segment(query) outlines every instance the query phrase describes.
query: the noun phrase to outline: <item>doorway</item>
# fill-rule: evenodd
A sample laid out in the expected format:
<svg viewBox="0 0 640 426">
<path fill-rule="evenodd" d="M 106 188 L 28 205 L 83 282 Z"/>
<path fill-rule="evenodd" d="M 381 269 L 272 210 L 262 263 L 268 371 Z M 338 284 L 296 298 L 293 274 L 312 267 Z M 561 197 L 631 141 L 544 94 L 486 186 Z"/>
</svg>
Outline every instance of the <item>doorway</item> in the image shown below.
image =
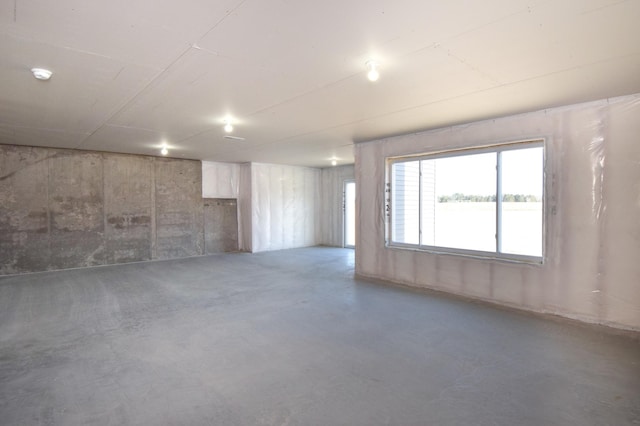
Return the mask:
<svg viewBox="0 0 640 426">
<path fill-rule="evenodd" d="M 211 254 L 229 252 L 235 252 L 239 251 L 238 234 L 237 205 L 237 199 L 220 199 L 204 198 L 204 232 L 205 254 Z"/>
<path fill-rule="evenodd" d="M 356 186 L 355 181 L 349 180 L 344 182 L 343 210 L 344 214 L 343 223 L 344 223 L 343 238 L 343 246 L 349 248 L 355 248 L 356 240 Z"/>
</svg>

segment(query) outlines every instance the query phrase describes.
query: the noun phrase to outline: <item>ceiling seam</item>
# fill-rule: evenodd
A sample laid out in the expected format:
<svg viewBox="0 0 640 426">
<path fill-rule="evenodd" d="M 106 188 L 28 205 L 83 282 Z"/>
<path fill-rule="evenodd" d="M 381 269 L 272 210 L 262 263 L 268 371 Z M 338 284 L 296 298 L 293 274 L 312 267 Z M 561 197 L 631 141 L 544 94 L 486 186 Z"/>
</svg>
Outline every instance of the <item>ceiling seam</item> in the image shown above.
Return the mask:
<svg viewBox="0 0 640 426">
<path fill-rule="evenodd" d="M 605 5 L 591 9 L 583 11 L 580 15 L 587 15 L 589 14 L 598 12 L 602 10 L 614 7 L 616 7 L 622 4 L 629 2 L 633 0 L 622 0 L 611 4 Z"/>
<path fill-rule="evenodd" d="M 270 109 L 281 106 L 313 93 L 327 89 L 359 75 L 361 73 L 354 73 L 328 83 L 310 90 L 293 96 L 250 112 L 245 116 L 252 117 Z M 444 40 L 448 41 L 454 39 L 462 35 L 466 34 L 526 12 L 522 10 L 502 17 L 451 37 Z M 450 50 L 446 50 L 448 54 L 480 75 L 496 84 L 501 85 L 505 83 L 497 80 L 491 76 L 486 74 L 473 65 L 468 63 L 454 54 L 450 54 Z M 185 136 L 176 142 L 183 142 L 187 140 L 207 133 L 215 129 L 217 126 L 212 126 L 201 131 Z M 435 42 L 405 54 L 401 57 L 407 57 L 427 49 L 441 47 L 441 43 Z M 210 51 L 195 45 L 194 48 L 220 56 L 217 52 Z M 228 16 L 233 12 L 230 12 L 202 37 L 203 38 Z M 243 0 L 239 7 L 247 0 Z"/>
<path fill-rule="evenodd" d="M 129 129 L 139 130 L 148 132 L 153 133 L 158 133 L 157 130 L 149 129 L 142 127 L 134 126 L 130 126 L 115 124 L 105 124 L 105 126 L 118 128 Z"/>
<path fill-rule="evenodd" d="M 78 149 L 81 147 L 96 133 L 101 129 L 112 119 L 133 103 L 138 97 L 145 93 L 147 89 L 151 87 L 157 80 L 169 70 L 192 49 L 209 51 L 198 46 L 196 42 L 190 46 L 165 68 L 163 69 L 157 74 L 141 89 L 137 92 L 116 111 L 106 119 L 74 148 Z M 222 18 L 200 37 L 196 40 L 200 41 L 225 20 L 235 11 L 243 5 L 247 0 L 242 0 Z M 179 142 L 183 140 L 178 140 Z"/>
<path fill-rule="evenodd" d="M 637 56 L 640 56 L 640 54 L 635 54 L 618 56 L 590 63 L 568 68 L 561 70 L 507 83 L 489 88 L 467 93 L 460 95 L 442 99 L 435 101 L 409 107 L 388 113 L 339 125 L 329 127 L 320 131 L 330 130 L 342 127 L 382 118 L 396 114 L 444 102 L 482 93 L 497 89 L 519 84 L 525 82 L 551 76 L 569 71 L 576 70 L 588 66 L 609 62 L 613 60 Z M 359 141 L 354 141 L 354 143 L 365 142 L 366 140 Z"/>
<path fill-rule="evenodd" d="M 173 61 L 165 68 L 152 77 L 150 81 L 142 88 L 134 94 L 119 108 L 115 112 L 109 116 L 85 138 L 74 148 L 78 149 L 87 142 L 90 138 L 107 124 L 111 120 L 132 104 L 137 98 L 143 94 L 160 78 L 168 71 L 191 50 L 191 46 L 189 46 Z"/>
<path fill-rule="evenodd" d="M 637 54 L 614 57 L 604 60 L 569 68 L 555 72 L 541 75 L 534 77 L 503 84 L 486 89 L 483 89 L 459 95 L 405 108 L 391 112 L 363 119 L 353 121 L 323 128 L 308 132 L 294 135 L 257 145 L 254 146 L 262 147 L 275 144 L 289 140 L 333 130 L 343 127 L 361 123 L 386 117 L 412 110 L 436 104 L 486 92 L 500 88 L 506 87 L 528 81 L 546 77 L 565 72 L 600 63 L 605 63 L 617 59 L 636 56 L 640 56 Z M 362 141 L 352 140 L 352 143 L 357 143 L 367 141 L 367 139 L 363 139 Z"/>
<path fill-rule="evenodd" d="M 331 82 L 325 85 L 319 87 L 291 97 L 284 100 L 252 111 L 245 115 L 247 117 L 252 117 L 273 108 L 281 106 L 308 95 L 316 92 L 321 91 L 355 77 L 362 73 L 355 73 Z M 219 126 L 213 126 L 206 128 L 206 129 L 184 137 L 178 140 L 179 143 L 195 137 L 202 135 L 211 131 Z"/>
<path fill-rule="evenodd" d="M 88 55 L 110 60 L 116 62 L 129 65 L 132 65 L 143 68 L 160 69 L 160 68 L 123 59 L 99 53 L 67 46 L 51 43 L 44 41 L 41 39 L 25 37 L 7 32 L 2 32 L 2 34 L 15 40 L 40 44 L 44 46 L 52 47 L 65 50 L 72 52 Z"/>
<path fill-rule="evenodd" d="M 526 9 L 521 10 L 514 12 L 478 26 L 461 32 L 457 34 L 451 36 L 444 39 L 441 43 L 445 43 L 482 29 L 513 18 L 515 16 L 520 15 L 524 13 L 531 13 L 532 6 L 527 6 Z"/>
<path fill-rule="evenodd" d="M 53 132 L 66 133 L 70 134 L 85 135 L 89 132 L 75 131 L 71 131 L 63 129 L 43 127 L 33 126 L 28 126 L 8 123 L 4 123 L 0 122 L 0 127 L 4 128 L 23 129 L 37 130 L 42 131 Z"/>
<path fill-rule="evenodd" d="M 237 149 L 232 149 L 222 152 L 224 154 L 248 152 L 252 152 L 257 148 L 263 147 L 265 145 L 257 145 L 252 147 L 244 147 Z M 341 144 L 336 146 L 332 146 L 331 149 L 337 149 L 355 146 L 353 142 L 350 142 L 346 144 Z M 306 149 L 311 152 L 315 152 L 326 151 L 326 148 L 315 148 L 311 149 Z"/>
<path fill-rule="evenodd" d="M 359 75 L 361 73 L 354 73 L 302 93 L 293 96 L 250 112 L 245 116 L 252 117 L 270 109 L 281 106 L 313 93 L 327 89 Z M 526 12 L 522 10 L 502 17 L 446 39 L 447 41 L 468 33 L 507 19 Z M 482 76 L 499 85 L 503 83 L 486 74 L 477 68 L 454 55 L 449 55 L 457 60 Z M 247 0 L 243 0 L 220 20 L 197 41 L 200 41 L 205 37 L 232 14 L 236 10 L 242 6 Z M 177 140 L 177 142 L 183 142 L 195 137 L 205 134 L 215 129 L 217 127 L 212 125 L 204 130 L 191 134 Z M 433 43 L 401 56 L 404 57 L 409 56 L 429 48 L 440 48 L 441 43 Z M 201 47 L 196 43 L 191 47 L 217 56 L 221 56 L 218 52 L 212 51 Z M 230 60 L 235 60 L 229 57 Z"/>
<path fill-rule="evenodd" d="M 365 121 L 381 118 L 398 113 L 435 104 L 441 102 L 452 100 L 470 95 L 473 95 L 493 90 L 499 88 L 506 87 L 537 79 L 546 77 L 598 64 L 609 62 L 613 60 L 637 56 L 640 56 L 640 53 L 633 53 L 635 54 L 617 56 L 589 63 L 567 68 L 565 69 L 524 79 L 502 84 L 489 88 L 466 93 L 465 94 L 442 99 L 439 100 L 405 108 L 391 113 L 383 114 L 366 119 L 358 120 L 340 125 L 327 128 L 328 129 L 332 129 L 348 125 L 355 124 Z"/>
<path fill-rule="evenodd" d="M 227 19 L 230 15 L 241 7 L 248 0 L 241 0 L 236 6 L 231 9 L 217 22 L 199 38 L 197 40 L 199 41 L 203 39 L 211 32 Z"/>
<path fill-rule="evenodd" d="M 496 84 L 501 85 L 505 84 L 504 82 L 497 79 L 481 70 L 476 66 L 468 62 L 462 58 L 458 56 L 449 49 L 446 50 L 447 55 L 453 58 L 462 64 L 478 74 L 483 77 L 491 81 Z"/>
</svg>

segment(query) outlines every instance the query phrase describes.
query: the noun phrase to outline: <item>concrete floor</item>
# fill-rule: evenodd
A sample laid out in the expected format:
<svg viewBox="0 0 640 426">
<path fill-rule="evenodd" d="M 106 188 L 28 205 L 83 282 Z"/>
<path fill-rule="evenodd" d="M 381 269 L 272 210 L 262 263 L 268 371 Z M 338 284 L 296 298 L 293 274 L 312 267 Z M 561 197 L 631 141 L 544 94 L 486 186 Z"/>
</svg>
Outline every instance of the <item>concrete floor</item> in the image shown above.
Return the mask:
<svg viewBox="0 0 640 426">
<path fill-rule="evenodd" d="M 354 252 L 345 249 L 313 248 L 256 254 L 234 254 L 0 278 L 0 425 L 517 425 L 613 425 L 640 424 L 640 343 L 628 336 L 617 336 L 594 328 L 550 320 L 439 295 L 352 280 Z"/>
</svg>

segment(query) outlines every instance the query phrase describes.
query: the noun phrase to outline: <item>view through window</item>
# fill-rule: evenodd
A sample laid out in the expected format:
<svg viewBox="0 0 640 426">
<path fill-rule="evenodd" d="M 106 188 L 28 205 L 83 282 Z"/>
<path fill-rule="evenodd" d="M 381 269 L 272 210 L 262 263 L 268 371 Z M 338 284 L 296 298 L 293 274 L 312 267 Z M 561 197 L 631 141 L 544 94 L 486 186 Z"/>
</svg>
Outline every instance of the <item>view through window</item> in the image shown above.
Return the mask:
<svg viewBox="0 0 640 426">
<path fill-rule="evenodd" d="M 440 154 L 432 156 L 394 159 L 391 164 L 390 196 L 388 209 L 390 216 L 390 241 L 392 245 L 442 248 L 448 251 L 485 252 L 504 257 L 542 257 L 543 223 L 544 150 L 542 142 L 530 142 Z"/>
</svg>

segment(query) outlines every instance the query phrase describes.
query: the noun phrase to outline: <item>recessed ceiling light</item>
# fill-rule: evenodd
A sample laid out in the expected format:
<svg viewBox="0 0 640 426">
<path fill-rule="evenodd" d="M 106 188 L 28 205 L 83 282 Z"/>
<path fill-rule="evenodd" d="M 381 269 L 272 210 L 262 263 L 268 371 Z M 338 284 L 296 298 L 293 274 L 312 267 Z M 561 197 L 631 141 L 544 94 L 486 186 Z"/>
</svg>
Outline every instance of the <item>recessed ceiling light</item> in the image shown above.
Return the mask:
<svg viewBox="0 0 640 426">
<path fill-rule="evenodd" d="M 373 82 L 378 80 L 380 75 L 378 69 L 377 70 L 378 65 L 376 61 L 371 60 L 366 62 L 366 66 L 369 70 L 367 74 L 368 79 Z"/>
<path fill-rule="evenodd" d="M 38 68 L 32 68 L 31 71 L 36 79 L 45 81 L 50 79 L 52 75 L 52 71 L 46 69 Z"/>
<path fill-rule="evenodd" d="M 162 145 L 161 151 L 160 151 L 163 156 L 166 156 L 168 153 L 168 149 L 166 145 L 164 145 L 163 147 Z"/>
<path fill-rule="evenodd" d="M 337 159 L 336 161 L 335 159 L 331 161 L 331 165 L 334 166 L 338 165 L 337 164 Z"/>
</svg>

